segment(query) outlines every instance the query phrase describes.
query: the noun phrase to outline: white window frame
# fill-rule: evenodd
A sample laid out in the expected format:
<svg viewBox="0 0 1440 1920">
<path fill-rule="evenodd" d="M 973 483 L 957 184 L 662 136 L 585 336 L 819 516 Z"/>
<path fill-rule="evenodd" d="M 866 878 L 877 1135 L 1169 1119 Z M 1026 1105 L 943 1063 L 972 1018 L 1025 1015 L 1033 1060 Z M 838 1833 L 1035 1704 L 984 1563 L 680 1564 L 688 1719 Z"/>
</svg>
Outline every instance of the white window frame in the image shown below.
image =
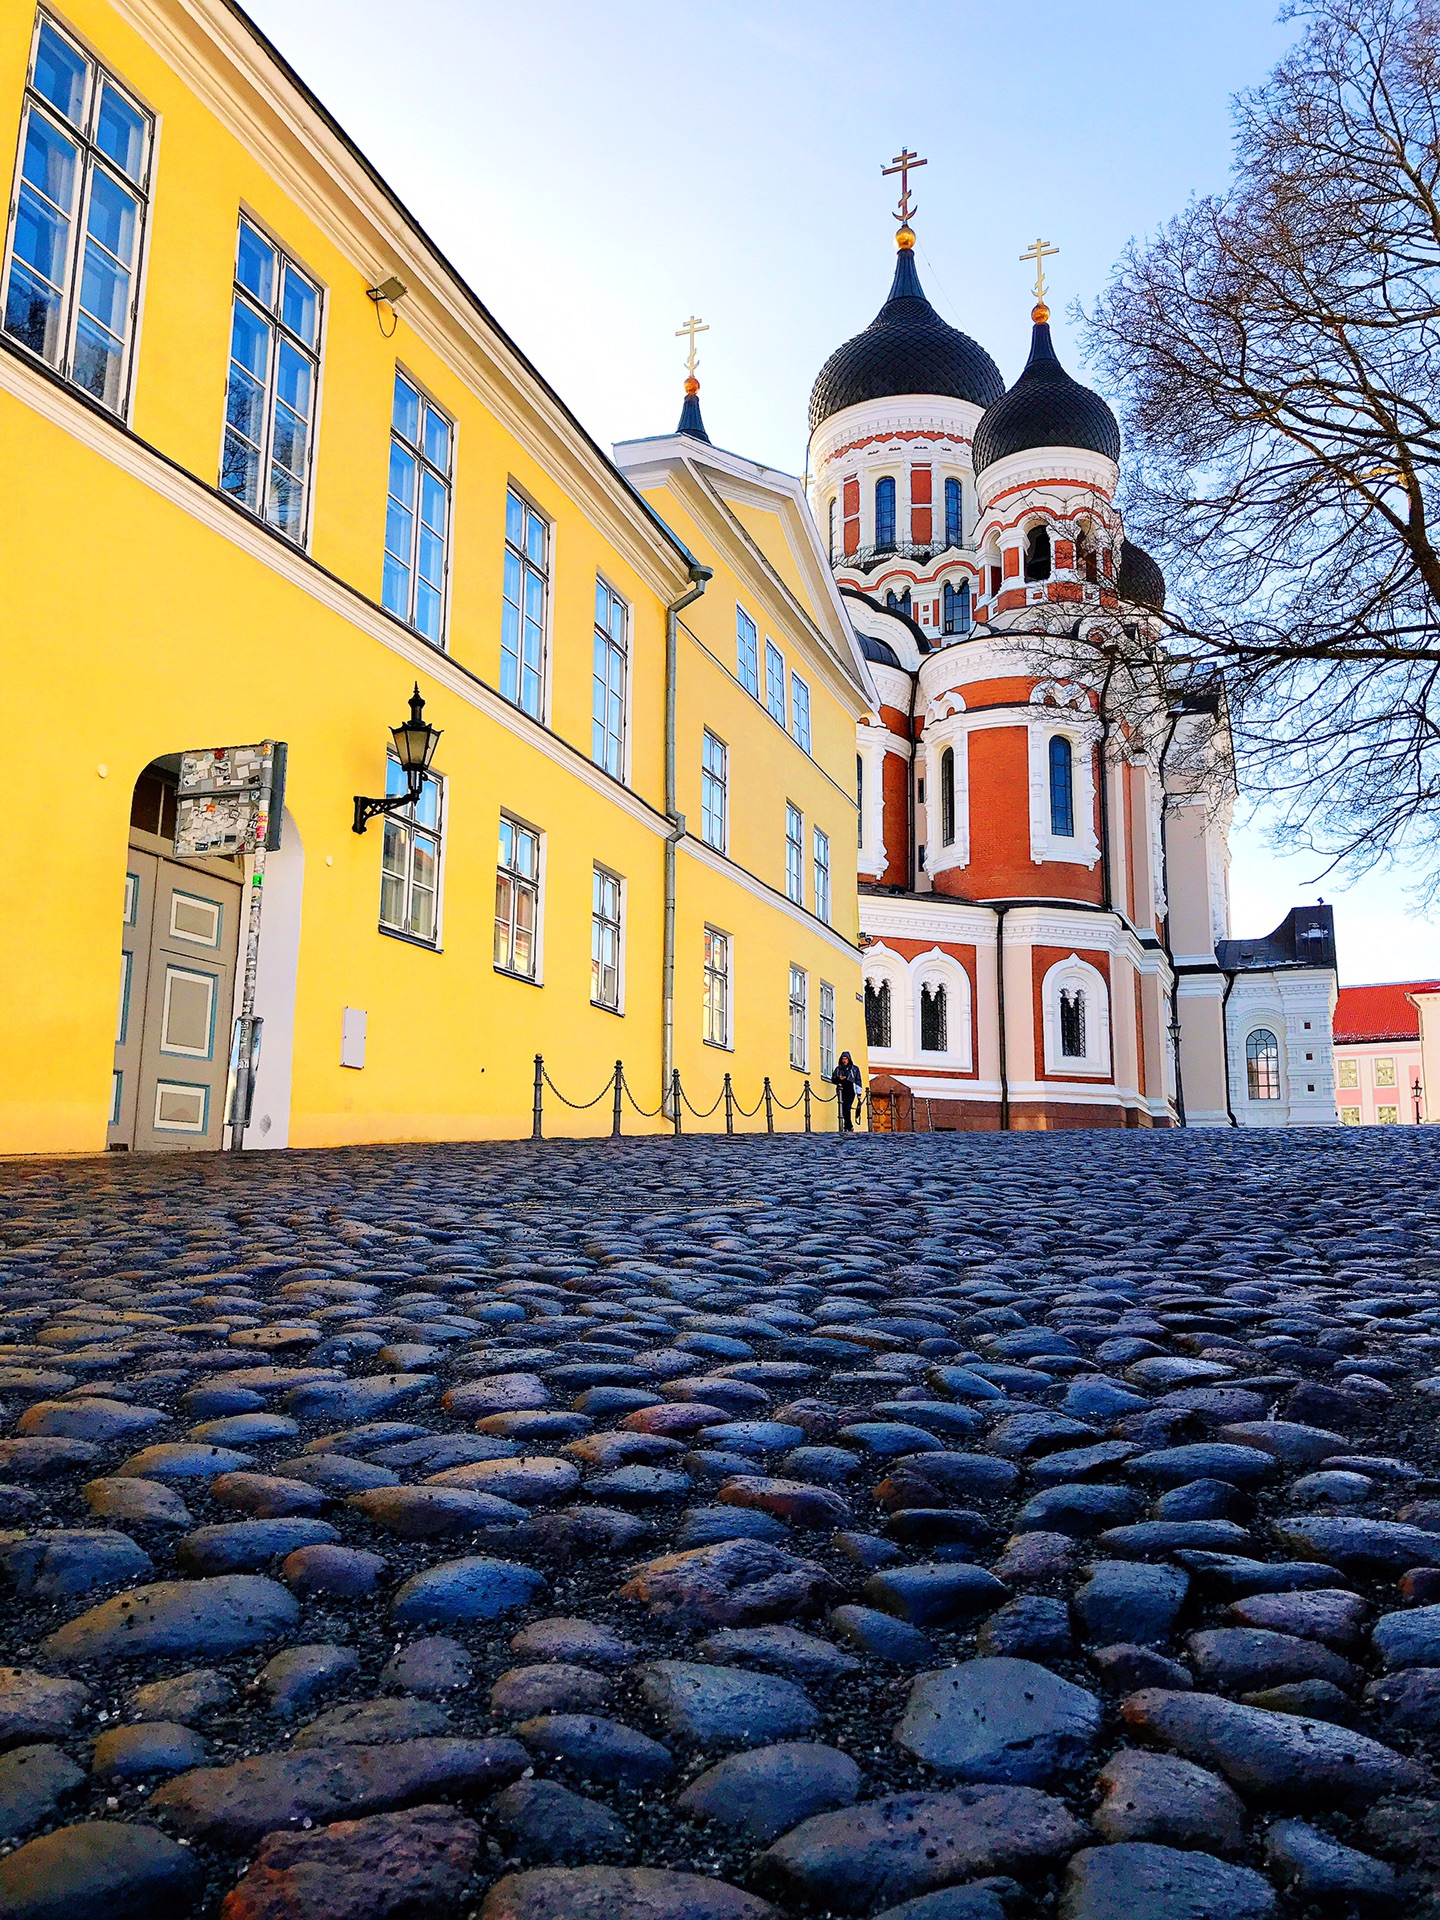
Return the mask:
<svg viewBox="0 0 1440 1920">
<path fill-rule="evenodd" d="M 1398 1090 L 1399 1080 L 1394 1055 L 1374 1056 L 1372 1060 L 1372 1074 L 1373 1084 L 1376 1089 Z"/>
<path fill-rule="evenodd" d="M 446 791 L 444 777 L 430 770 L 425 776 L 418 800 L 383 816 L 381 896 L 378 925 L 384 934 L 438 951 L 442 939 L 445 820 Z M 427 935 L 413 931 L 415 893 L 415 857 L 417 842 L 430 842 L 433 848 L 435 881 L 433 934 Z M 403 915 L 399 920 L 385 917 L 386 880 L 398 877 L 386 863 L 386 855 L 397 840 L 403 848 L 403 867 L 398 874 L 402 895 Z M 387 755 L 386 796 L 397 797 L 407 791 L 407 779 L 394 753 Z M 434 824 L 425 820 L 422 814 L 428 800 L 433 802 Z"/>
<path fill-rule="evenodd" d="M 810 691 L 808 683 L 792 668 L 790 674 L 790 705 L 792 734 L 797 743 L 808 756 L 812 753 L 812 732 Z"/>
<path fill-rule="evenodd" d="M 548 665 L 554 526 L 550 518 L 512 481 L 507 483 L 503 548 L 500 668 L 498 691 L 506 701 L 542 724 L 546 724 L 549 693 Z M 539 622 L 532 622 L 527 612 L 529 597 L 525 587 L 530 579 L 538 580 L 541 604 Z M 526 657 L 526 628 L 533 624 L 539 628 L 538 661 L 531 664 Z M 532 522 L 543 531 L 543 558 L 537 562 L 531 553 L 529 535 Z M 527 675 L 537 681 L 533 706 L 526 699 Z M 513 658 L 514 690 L 506 692 L 507 664 Z M 514 648 L 507 645 L 511 609 L 514 615 Z M 510 598 L 511 577 L 518 577 L 518 598 Z M 519 538 L 514 537 L 517 515 L 519 522 Z"/>
<path fill-rule="evenodd" d="M 1098 734 L 1085 693 L 1081 688 L 1050 682 L 1035 690 L 1031 697 L 1031 716 L 1027 727 L 1031 857 L 1034 865 L 1052 861 L 1094 868 L 1101 858 L 1096 826 L 1096 749 Z M 1072 792 L 1075 834 L 1058 836 L 1051 831 L 1049 741 L 1057 733 L 1069 740 L 1072 751 Z M 1064 705 L 1051 704 L 1057 693 Z"/>
<path fill-rule="evenodd" d="M 1284 1021 L 1263 1015 L 1251 1019 L 1247 1024 L 1241 1042 L 1241 1059 L 1245 1100 L 1256 1108 L 1274 1112 L 1288 1100 L 1285 1042 L 1286 1034 Z M 1268 1034 L 1275 1046 L 1275 1091 L 1273 1095 L 1252 1095 L 1250 1091 L 1250 1071 L 1249 1046 L 1251 1039 L 1262 1033 Z"/>
<path fill-rule="evenodd" d="M 543 893 L 545 837 L 539 829 L 505 809 L 499 815 L 499 845 L 497 849 L 495 931 L 498 947 L 493 959 L 494 970 L 508 978 L 542 984 Z M 531 925 L 531 964 L 529 970 L 514 964 L 519 920 L 514 904 L 525 895 L 533 901 Z M 504 853 L 504 837 L 507 826 L 513 835 L 525 836 L 534 842 L 534 871 L 527 873 L 514 855 L 507 863 Z M 509 883 L 510 905 L 507 917 L 506 959 L 502 961 L 498 953 L 500 918 L 499 898 L 502 880 Z"/>
<path fill-rule="evenodd" d="M 116 75 L 52 16 L 40 9 L 33 23 L 0 291 L 0 326 L 8 312 L 21 196 L 26 184 L 23 169 L 32 116 L 39 119 L 75 150 L 76 168 L 69 208 L 50 202 L 67 222 L 64 259 L 58 283 L 23 262 L 21 267 L 60 294 L 56 349 L 52 357 L 5 328 L 5 338 L 122 420 L 129 418 L 148 234 L 156 135 L 155 117 Z M 115 396 L 112 402 L 74 375 L 86 249 L 90 240 L 128 272 L 129 285 Z M 44 30 L 51 32 L 87 71 L 78 123 L 36 89 L 34 73 Z M 115 187 L 137 202 L 132 259 L 126 264 L 89 231 L 95 175 L 107 177 Z M 98 144 L 99 118 L 107 87 L 142 121 L 142 154 L 137 176 L 132 176 Z"/>
<path fill-rule="evenodd" d="M 937 947 L 916 957 L 908 964 L 913 983 L 908 1009 L 914 1043 L 913 1058 L 928 1065 L 942 1064 L 967 1073 L 972 1067 L 973 996 L 969 972 L 957 957 Z M 934 989 L 938 986 L 944 987 L 946 998 L 946 1047 L 942 1050 L 924 1050 L 920 1047 L 921 1027 L 921 995 L 924 988 Z"/>
<path fill-rule="evenodd" d="M 819 1068 L 822 1078 L 829 1080 L 835 1069 L 838 1057 L 836 1019 L 836 998 L 834 985 L 821 980 L 819 994 Z"/>
<path fill-rule="evenodd" d="M 325 287 L 260 221 L 242 209 L 237 228 L 231 304 L 231 333 L 227 351 L 226 399 L 218 490 L 244 511 L 304 551 L 308 547 L 313 503 L 313 485 L 327 301 Z M 304 421 L 306 439 L 298 526 L 293 531 L 272 513 L 270 485 L 274 457 L 276 412 L 281 403 L 278 372 L 283 347 L 310 368 L 310 409 Z M 258 441 L 231 424 L 231 402 L 237 368 L 261 386 L 264 416 Z M 263 383 L 234 354 L 235 315 L 243 309 L 267 329 L 268 346 Z M 240 277 L 240 247 L 246 230 L 274 256 L 274 276 L 268 304 Z M 259 496 L 252 504 L 241 488 L 227 484 L 230 437 L 233 430 L 238 440 L 254 449 L 257 457 Z M 285 289 L 289 274 L 315 297 L 313 342 L 284 320 Z"/>
<path fill-rule="evenodd" d="M 783 730 L 787 730 L 787 705 L 784 655 L 767 635 L 765 643 L 765 706 L 770 715 Z"/>
<path fill-rule="evenodd" d="M 808 1071 L 809 1034 L 808 1029 L 809 997 L 809 979 L 807 970 L 792 963 L 789 970 L 789 1018 L 790 1050 L 789 1063 L 792 1069 L 803 1073 Z"/>
<path fill-rule="evenodd" d="M 1047 1073 L 1068 1078 L 1111 1078 L 1109 993 L 1102 973 L 1074 952 L 1047 970 L 1042 983 L 1042 1007 L 1045 1065 Z M 1079 1057 L 1065 1054 L 1062 1049 L 1059 1011 L 1061 991 L 1078 989 L 1085 994 L 1085 1054 Z"/>
<path fill-rule="evenodd" d="M 891 1062 L 911 1058 L 911 1032 L 914 1022 L 910 969 L 900 955 L 881 944 L 866 950 L 862 988 L 862 1009 L 866 984 L 878 991 L 883 986 L 889 986 L 890 1028 L 889 1047 L 871 1045 L 867 1035 L 866 1042 L 872 1061 Z"/>
<path fill-rule="evenodd" d="M 1346 1057 L 1336 1054 L 1336 1089 L 1347 1091 L 1358 1091 L 1360 1086 L 1359 1071 L 1359 1061 L 1354 1057 Z"/>
<path fill-rule="evenodd" d="M 628 779 L 629 728 L 628 724 L 630 607 L 628 603 L 597 573 L 592 682 L 592 760 L 619 782 Z M 611 681 L 618 662 L 618 695 Z M 606 671 L 602 676 L 602 657 Z"/>
<path fill-rule="evenodd" d="M 393 391 L 381 601 L 385 609 L 441 651 L 446 646 L 456 426 L 453 418 L 433 401 L 418 381 L 397 364 Z M 426 531 L 440 541 L 440 573 L 434 633 L 420 622 L 421 547 Z M 395 494 L 392 483 L 397 452 L 412 463 L 415 483 L 413 503 L 408 504 Z M 398 403 L 402 386 L 413 398 L 417 412 L 417 437 L 412 441 L 398 422 Z M 438 531 L 423 518 L 423 506 L 427 480 L 441 491 L 443 521 Z M 429 428 L 432 417 L 444 427 L 446 460 L 443 466 L 433 457 Z M 392 589 L 392 561 L 404 574 L 403 604 L 397 604 Z M 391 538 L 399 533 L 401 514 L 408 515 L 410 524 L 403 557 Z"/>
<path fill-rule="evenodd" d="M 832 917 L 832 873 L 829 835 L 815 826 L 812 830 L 812 877 L 814 912 L 817 918 L 829 925 Z"/>
<path fill-rule="evenodd" d="M 805 853 L 803 812 L 787 800 L 785 822 L 785 894 L 791 902 L 803 908 L 805 904 L 804 863 Z"/>
<path fill-rule="evenodd" d="M 759 636 L 756 623 L 737 602 L 736 611 L 737 645 L 737 678 L 746 691 L 759 701 L 760 697 L 760 675 Z"/>
<path fill-rule="evenodd" d="M 706 923 L 702 933 L 702 1039 L 704 1044 L 728 1051 L 732 1049 L 734 994 L 733 963 L 733 941 L 731 935 Z M 717 983 L 720 1003 L 716 1020 Z M 717 1026 L 721 1037 L 716 1037 Z"/>
<path fill-rule="evenodd" d="M 701 794 L 701 839 L 722 854 L 728 849 L 728 745 L 706 727 L 702 732 Z"/>
<path fill-rule="evenodd" d="M 624 1014 L 625 956 L 625 883 L 624 878 L 597 862 L 593 867 L 592 888 L 592 954 L 591 1005 L 619 1015 Z M 596 972 L 605 965 L 599 950 L 604 945 L 606 932 L 613 934 L 614 997 L 608 1000 L 597 989 Z M 600 897 L 604 887 L 613 888 L 613 915 L 607 912 L 608 903 Z"/>
</svg>

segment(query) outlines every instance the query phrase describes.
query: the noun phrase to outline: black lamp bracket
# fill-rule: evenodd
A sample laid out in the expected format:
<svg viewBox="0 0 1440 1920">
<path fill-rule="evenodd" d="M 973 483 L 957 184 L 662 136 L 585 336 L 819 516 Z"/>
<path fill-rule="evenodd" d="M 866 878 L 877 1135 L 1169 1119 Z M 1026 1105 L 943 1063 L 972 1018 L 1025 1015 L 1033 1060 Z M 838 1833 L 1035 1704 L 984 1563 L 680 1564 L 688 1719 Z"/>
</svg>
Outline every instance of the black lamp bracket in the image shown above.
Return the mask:
<svg viewBox="0 0 1440 1920">
<path fill-rule="evenodd" d="M 396 812 L 418 801 L 423 785 L 423 774 L 418 782 L 412 774 L 406 793 L 378 798 L 355 796 L 352 832 L 361 835 L 365 833 L 370 819 Z"/>
</svg>

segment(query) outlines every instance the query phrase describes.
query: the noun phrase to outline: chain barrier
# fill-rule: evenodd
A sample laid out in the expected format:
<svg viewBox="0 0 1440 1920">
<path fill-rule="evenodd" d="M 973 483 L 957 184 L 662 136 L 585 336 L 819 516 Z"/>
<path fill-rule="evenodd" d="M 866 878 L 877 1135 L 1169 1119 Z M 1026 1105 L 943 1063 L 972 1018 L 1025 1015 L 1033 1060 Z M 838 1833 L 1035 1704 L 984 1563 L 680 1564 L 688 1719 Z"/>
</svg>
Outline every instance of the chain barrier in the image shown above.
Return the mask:
<svg viewBox="0 0 1440 1920">
<path fill-rule="evenodd" d="M 815 1102 L 837 1108 L 836 1125 L 841 1125 L 840 1088 L 828 1093 L 812 1086 L 808 1075 L 796 1100 L 786 1102 L 777 1097 L 770 1076 L 764 1076 L 760 1097 L 752 1108 L 746 1108 L 735 1094 L 731 1073 L 724 1073 L 721 1092 L 709 1108 L 698 1109 L 684 1090 L 678 1068 L 672 1071 L 671 1084 L 657 1109 L 644 1108 L 636 1099 L 619 1059 L 602 1089 L 590 1101 L 571 1101 L 552 1080 L 541 1054 L 535 1054 L 531 1140 L 543 1140 L 544 1094 L 546 1087 L 566 1109 L 579 1112 L 590 1110 L 609 1097 L 612 1101 L 611 1138 L 622 1138 L 623 1101 L 628 1099 L 636 1115 L 644 1120 L 669 1119 L 676 1137 L 682 1134 L 682 1109 L 688 1109 L 694 1119 L 705 1122 L 724 1106 L 726 1135 L 735 1133 L 735 1118 L 752 1119 L 764 1112 L 766 1134 L 775 1133 L 775 1109 L 785 1113 L 804 1108 L 804 1133 L 813 1133 L 812 1107 Z M 875 1111 L 874 1096 L 865 1088 L 856 1089 L 852 1112 L 853 1130 L 870 1130 Z"/>
</svg>

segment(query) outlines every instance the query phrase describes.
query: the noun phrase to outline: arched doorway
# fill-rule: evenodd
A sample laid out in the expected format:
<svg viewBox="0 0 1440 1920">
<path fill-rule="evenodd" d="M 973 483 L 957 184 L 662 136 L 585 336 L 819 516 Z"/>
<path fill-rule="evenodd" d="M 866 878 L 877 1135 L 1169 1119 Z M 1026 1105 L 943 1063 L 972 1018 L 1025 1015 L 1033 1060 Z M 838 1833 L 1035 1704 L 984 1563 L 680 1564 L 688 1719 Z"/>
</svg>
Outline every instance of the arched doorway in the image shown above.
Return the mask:
<svg viewBox="0 0 1440 1920">
<path fill-rule="evenodd" d="M 223 1146 L 226 1093 L 244 879 L 243 862 L 236 858 L 175 858 L 174 843 L 179 755 L 151 762 L 134 787 L 124 886 L 120 992 L 107 1145 L 114 1150 L 213 1150 Z"/>
</svg>

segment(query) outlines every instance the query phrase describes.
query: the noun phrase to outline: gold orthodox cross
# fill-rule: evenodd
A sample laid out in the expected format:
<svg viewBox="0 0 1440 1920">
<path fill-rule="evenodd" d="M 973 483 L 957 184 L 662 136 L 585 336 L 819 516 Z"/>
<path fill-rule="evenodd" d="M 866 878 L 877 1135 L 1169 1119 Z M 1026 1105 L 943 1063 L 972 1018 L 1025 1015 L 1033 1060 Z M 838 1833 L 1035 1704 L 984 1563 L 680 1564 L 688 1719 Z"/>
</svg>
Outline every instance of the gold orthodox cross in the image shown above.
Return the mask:
<svg viewBox="0 0 1440 1920">
<path fill-rule="evenodd" d="M 697 362 L 697 357 L 695 341 L 698 334 L 709 330 L 708 325 L 697 317 L 691 316 L 677 332 L 675 337 L 689 337 L 689 351 L 686 363 L 687 374 L 693 378 Z"/>
<path fill-rule="evenodd" d="M 1034 291 L 1037 303 L 1044 304 L 1046 291 L 1044 271 L 1044 260 L 1059 253 L 1058 248 L 1041 239 L 1037 238 L 1032 244 L 1020 257 L 1021 262 L 1034 261 L 1036 268 L 1036 280 Z"/>
<path fill-rule="evenodd" d="M 882 178 L 897 174 L 901 175 L 902 191 L 895 217 L 902 227 L 908 227 L 915 209 L 912 205 L 908 177 L 910 171 L 925 166 L 929 162 L 907 148 L 894 158 L 890 166 L 882 168 Z"/>
</svg>

